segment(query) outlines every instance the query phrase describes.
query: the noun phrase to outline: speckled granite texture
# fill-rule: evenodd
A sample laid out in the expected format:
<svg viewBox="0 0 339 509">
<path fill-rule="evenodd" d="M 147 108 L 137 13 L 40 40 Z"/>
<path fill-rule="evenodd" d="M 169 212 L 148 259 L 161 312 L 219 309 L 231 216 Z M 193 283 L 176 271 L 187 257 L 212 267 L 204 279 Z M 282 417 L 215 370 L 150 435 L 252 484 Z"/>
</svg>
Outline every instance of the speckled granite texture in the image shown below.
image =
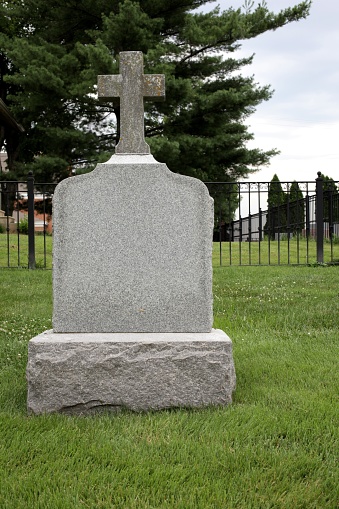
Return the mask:
<svg viewBox="0 0 339 509">
<path fill-rule="evenodd" d="M 35 414 L 58 412 L 73 414 L 86 414 L 101 411 L 116 411 L 123 408 L 139 411 L 177 407 L 202 407 L 208 405 L 224 405 L 232 402 L 232 393 L 235 388 L 235 376 L 231 341 L 223 331 L 213 330 L 209 333 L 116 334 L 57 334 L 52 331 L 47 331 L 32 339 L 29 344 L 29 359 L 27 369 L 28 391 L 28 412 Z"/>
<path fill-rule="evenodd" d="M 130 156 L 114 155 L 108 163 L 98 165 L 94 172 L 64 180 L 56 188 L 53 203 L 53 222 L 54 230 L 53 253 L 53 289 L 54 301 L 53 324 L 54 332 L 210 332 L 212 325 L 212 272 L 211 261 L 213 218 L 213 202 L 206 187 L 201 181 L 170 172 L 166 165 L 156 162 L 152 156 Z"/>
</svg>

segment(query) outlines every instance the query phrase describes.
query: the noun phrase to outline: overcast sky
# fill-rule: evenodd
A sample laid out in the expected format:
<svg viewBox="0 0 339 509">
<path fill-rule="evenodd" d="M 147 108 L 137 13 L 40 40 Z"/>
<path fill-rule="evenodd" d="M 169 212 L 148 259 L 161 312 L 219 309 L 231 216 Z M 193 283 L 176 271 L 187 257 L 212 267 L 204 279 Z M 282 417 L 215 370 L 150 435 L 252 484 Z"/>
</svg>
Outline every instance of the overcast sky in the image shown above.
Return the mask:
<svg viewBox="0 0 339 509">
<path fill-rule="evenodd" d="M 276 172 L 281 181 L 302 180 L 315 180 L 318 170 L 339 182 L 339 0 L 313 0 L 310 16 L 304 20 L 290 24 L 273 32 L 268 32 L 249 41 L 243 41 L 240 56 L 255 53 L 253 64 L 243 69 L 242 74 L 254 75 L 255 81 L 262 85 L 270 84 L 275 91 L 272 99 L 258 106 L 256 113 L 249 118 L 250 131 L 254 133 L 255 139 L 249 146 L 265 149 L 278 148 L 282 153 L 271 159 L 271 164 L 250 177 L 250 181 L 263 181 L 270 180 Z M 274 12 L 298 4 L 298 0 L 267 0 L 268 8 Z M 220 0 L 214 5 L 219 5 L 222 11 L 230 7 L 239 8 L 244 4 L 244 0 Z M 208 4 L 209 10 L 214 4 Z"/>
</svg>

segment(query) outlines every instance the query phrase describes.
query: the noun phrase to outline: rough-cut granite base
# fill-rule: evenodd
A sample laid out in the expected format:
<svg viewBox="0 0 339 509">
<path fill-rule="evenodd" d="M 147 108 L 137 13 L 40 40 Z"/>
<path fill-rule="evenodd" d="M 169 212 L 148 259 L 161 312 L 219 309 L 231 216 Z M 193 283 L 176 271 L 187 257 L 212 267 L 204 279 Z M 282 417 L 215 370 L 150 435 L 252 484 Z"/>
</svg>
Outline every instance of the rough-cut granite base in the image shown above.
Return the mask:
<svg viewBox="0 0 339 509">
<path fill-rule="evenodd" d="M 226 405 L 232 402 L 232 393 L 235 388 L 235 372 L 232 353 L 232 341 L 222 330 L 213 330 L 209 333 L 78 333 L 69 334 L 47 331 L 29 341 L 29 356 L 27 369 L 28 391 L 28 412 L 36 414 L 59 412 L 70 414 L 86 414 L 102 410 L 114 411 L 124 408 L 139 411 L 177 407 L 201 407 L 209 405 Z"/>
</svg>

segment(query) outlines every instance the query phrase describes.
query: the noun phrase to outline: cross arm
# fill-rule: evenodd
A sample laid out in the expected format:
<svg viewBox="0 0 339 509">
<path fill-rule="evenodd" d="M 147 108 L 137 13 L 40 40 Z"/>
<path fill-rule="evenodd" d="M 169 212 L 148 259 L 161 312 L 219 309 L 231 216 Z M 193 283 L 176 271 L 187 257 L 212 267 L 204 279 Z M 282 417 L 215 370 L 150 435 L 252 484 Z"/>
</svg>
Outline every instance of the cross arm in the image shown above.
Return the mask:
<svg viewBox="0 0 339 509">
<path fill-rule="evenodd" d="M 147 75 L 143 75 L 143 94 L 145 98 L 151 98 L 156 101 L 163 101 L 165 98 L 165 76 L 160 74 L 149 75 L 145 74 Z"/>
<path fill-rule="evenodd" d="M 116 97 L 121 97 L 122 91 L 122 75 L 121 74 L 117 75 L 98 75 L 97 87 L 98 93 L 98 98 L 102 100 L 109 101 Z"/>
</svg>

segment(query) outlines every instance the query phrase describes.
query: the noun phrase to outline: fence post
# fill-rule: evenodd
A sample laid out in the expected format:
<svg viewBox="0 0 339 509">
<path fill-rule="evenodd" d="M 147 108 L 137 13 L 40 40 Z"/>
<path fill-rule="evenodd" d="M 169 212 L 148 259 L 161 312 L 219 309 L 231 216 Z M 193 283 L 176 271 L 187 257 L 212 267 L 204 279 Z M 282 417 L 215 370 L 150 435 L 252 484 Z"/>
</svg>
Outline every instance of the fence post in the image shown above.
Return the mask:
<svg viewBox="0 0 339 509">
<path fill-rule="evenodd" d="M 316 232 L 317 254 L 317 263 L 324 263 L 324 217 L 323 194 L 323 178 L 321 172 L 318 172 L 318 177 L 316 180 Z"/>
<path fill-rule="evenodd" d="M 35 235 L 34 212 L 34 177 L 32 172 L 30 171 L 27 178 L 28 205 L 28 269 L 36 269 L 35 254 Z"/>
</svg>

